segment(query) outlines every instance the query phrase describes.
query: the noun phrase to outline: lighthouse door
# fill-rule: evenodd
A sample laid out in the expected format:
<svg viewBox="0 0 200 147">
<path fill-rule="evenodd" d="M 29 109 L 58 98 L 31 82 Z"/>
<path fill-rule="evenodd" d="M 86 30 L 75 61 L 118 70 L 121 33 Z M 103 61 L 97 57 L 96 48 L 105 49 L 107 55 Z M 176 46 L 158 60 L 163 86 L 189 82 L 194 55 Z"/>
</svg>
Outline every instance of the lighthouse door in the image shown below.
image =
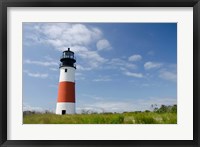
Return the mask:
<svg viewBox="0 0 200 147">
<path fill-rule="evenodd" d="M 62 110 L 62 115 L 66 114 L 66 110 Z"/>
</svg>

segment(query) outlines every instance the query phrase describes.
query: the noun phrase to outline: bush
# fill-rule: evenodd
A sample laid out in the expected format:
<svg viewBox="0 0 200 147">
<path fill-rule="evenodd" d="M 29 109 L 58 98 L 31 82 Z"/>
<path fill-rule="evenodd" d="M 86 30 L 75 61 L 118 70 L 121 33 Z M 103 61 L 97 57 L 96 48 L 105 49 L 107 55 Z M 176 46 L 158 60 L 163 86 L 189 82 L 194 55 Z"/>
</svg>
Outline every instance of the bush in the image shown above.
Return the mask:
<svg viewBox="0 0 200 147">
<path fill-rule="evenodd" d="M 161 105 L 161 107 L 159 108 L 154 108 L 154 112 L 161 113 L 177 113 L 177 105 L 169 106 L 171 105 L 167 106 L 165 105 Z"/>
</svg>

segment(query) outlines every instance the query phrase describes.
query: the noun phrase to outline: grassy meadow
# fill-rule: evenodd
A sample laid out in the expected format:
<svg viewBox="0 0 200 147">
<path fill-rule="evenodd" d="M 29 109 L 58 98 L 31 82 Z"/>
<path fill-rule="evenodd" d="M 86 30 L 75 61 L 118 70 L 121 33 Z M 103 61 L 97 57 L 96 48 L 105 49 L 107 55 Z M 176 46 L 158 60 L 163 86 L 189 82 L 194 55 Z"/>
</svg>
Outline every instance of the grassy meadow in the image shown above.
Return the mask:
<svg viewBox="0 0 200 147">
<path fill-rule="evenodd" d="M 37 113 L 30 113 L 28 114 L 24 113 L 23 118 L 23 124 L 177 124 L 177 105 L 169 106 L 161 105 L 161 107 L 159 108 L 155 107 L 153 111 L 151 111 L 147 110 L 143 112 L 139 111 L 132 112 L 116 113 L 97 113 L 84 111 L 82 114 L 74 114 L 58 115 L 50 113 L 43 113 L 45 114 Z"/>
<path fill-rule="evenodd" d="M 106 114 L 82 114 L 66 115 L 46 114 L 35 114 L 25 115 L 23 121 L 24 124 L 176 124 L 177 122 L 177 114 L 175 113 L 165 113 L 147 112 L 127 112 L 129 113 L 125 113 L 119 114 L 120 113 Z"/>
</svg>

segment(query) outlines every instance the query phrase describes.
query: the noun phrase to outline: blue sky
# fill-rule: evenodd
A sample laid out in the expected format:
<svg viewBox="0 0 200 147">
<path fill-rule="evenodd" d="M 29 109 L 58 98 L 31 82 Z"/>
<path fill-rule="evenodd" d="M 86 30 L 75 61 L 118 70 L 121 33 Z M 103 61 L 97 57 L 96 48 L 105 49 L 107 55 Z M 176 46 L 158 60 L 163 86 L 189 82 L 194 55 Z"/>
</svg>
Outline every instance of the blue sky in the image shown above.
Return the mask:
<svg viewBox="0 0 200 147">
<path fill-rule="evenodd" d="M 131 111 L 151 109 L 151 104 L 162 104 L 169 105 L 177 103 L 177 27 L 176 23 L 23 23 L 23 110 L 31 110 L 42 111 L 46 110 L 55 111 L 56 106 L 59 77 L 59 59 L 63 51 L 70 47 L 75 54 L 77 60 L 76 79 L 76 107 L 78 113 L 84 110 L 88 110 L 100 112 L 116 112 Z"/>
</svg>

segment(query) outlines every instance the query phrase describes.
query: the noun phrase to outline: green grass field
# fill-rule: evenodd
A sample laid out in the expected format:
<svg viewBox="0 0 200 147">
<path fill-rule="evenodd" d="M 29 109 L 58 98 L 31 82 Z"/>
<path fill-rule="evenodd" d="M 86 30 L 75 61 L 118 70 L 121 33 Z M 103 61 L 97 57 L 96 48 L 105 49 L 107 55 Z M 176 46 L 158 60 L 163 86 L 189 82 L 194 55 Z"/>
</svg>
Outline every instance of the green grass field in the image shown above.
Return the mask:
<svg viewBox="0 0 200 147">
<path fill-rule="evenodd" d="M 121 113 L 105 114 L 82 114 L 66 115 L 46 114 L 33 114 L 25 115 L 23 119 L 23 123 L 26 124 L 176 124 L 177 122 L 177 113 L 166 113 L 148 112 L 127 112 L 129 113 L 125 113 L 119 114 Z"/>
</svg>

